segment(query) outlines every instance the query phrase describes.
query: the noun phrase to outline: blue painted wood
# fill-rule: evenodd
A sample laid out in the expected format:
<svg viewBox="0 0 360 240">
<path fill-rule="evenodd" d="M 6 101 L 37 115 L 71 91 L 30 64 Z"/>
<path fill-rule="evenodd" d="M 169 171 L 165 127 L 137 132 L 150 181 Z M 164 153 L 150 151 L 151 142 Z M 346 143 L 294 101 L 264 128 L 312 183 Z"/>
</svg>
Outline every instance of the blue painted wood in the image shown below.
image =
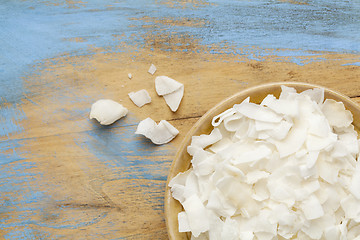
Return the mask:
<svg viewBox="0 0 360 240">
<path fill-rule="evenodd" d="M 217 46 L 209 53 L 247 57 L 249 61 L 272 55 L 287 57 L 293 63 L 304 65 L 303 56 L 317 56 L 326 51 L 343 54 L 350 53 L 358 56 L 360 49 L 360 4 L 358 0 L 348 2 L 335 0 L 325 1 L 237 1 L 233 0 L 191 1 L 151 1 L 145 0 L 119 1 L 115 0 L 59 1 L 12 0 L 0 2 L 0 236 L 6 239 L 77 238 L 114 238 L 116 229 L 119 237 L 144 239 L 159 236 L 151 232 L 152 225 L 147 226 L 148 234 L 142 228 L 112 215 L 118 203 L 111 202 L 102 187 L 110 182 L 119 185 L 123 198 L 147 201 L 148 211 L 155 215 L 162 215 L 162 193 L 171 159 L 176 149 L 170 145 L 156 147 L 133 133 L 139 120 L 136 116 L 131 116 L 114 127 L 101 127 L 95 124 L 79 124 L 80 132 L 73 135 L 68 133 L 43 136 L 30 136 L 31 126 L 40 126 L 32 122 L 25 124 L 34 118 L 27 109 L 46 109 L 49 116 L 38 116 L 44 128 L 54 123 L 85 116 L 93 97 L 84 96 L 76 84 L 71 85 L 74 89 L 62 88 L 50 82 L 61 81 L 61 76 L 54 76 L 47 82 L 26 82 L 47 74 L 49 61 L 53 63 L 53 68 L 61 67 L 63 63 L 58 59 L 62 56 L 72 57 L 91 56 L 99 52 L 106 53 L 126 52 L 129 45 L 140 51 L 144 47 L 156 48 L 155 42 L 165 38 L 169 41 L 157 47 L 165 52 L 181 43 L 171 42 L 173 38 L 184 39 L 185 46 L 191 46 L 195 40 L 201 47 Z M 99 201 L 98 207 L 91 207 L 82 203 L 73 205 L 76 194 L 64 191 L 72 176 L 63 176 L 65 182 L 41 182 L 52 174 L 47 173 L 49 165 L 57 181 L 62 177 L 53 167 L 58 160 L 60 169 L 75 167 L 97 180 L 94 184 L 78 182 L 86 191 L 95 192 L 93 202 Z M 44 103 L 37 104 L 39 96 L 47 96 L 51 102 L 58 99 L 70 105 L 83 100 L 81 107 L 48 109 Z M 167 239 L 163 218 L 158 216 L 155 229 L 160 231 L 159 238 Z M 47 92 L 38 92 L 28 86 L 45 84 L 52 90 L 50 97 Z M 71 196 L 59 199 L 55 192 L 57 187 Z M 359 67 L 360 59 L 355 57 L 345 65 Z M 42 147 L 55 146 L 50 155 L 44 155 Z M 190 51 L 203 51 L 198 48 L 189 48 L 181 49 L 185 55 Z M 142 186 L 149 193 L 148 200 L 140 190 Z M 68 160 L 76 155 L 77 150 L 82 159 Z M 115 226 L 123 221 L 125 231 Z M 118 220 L 104 224 L 104 219 Z M 74 61 L 73 65 L 75 74 L 78 62 Z M 86 234 L 82 235 L 74 230 L 84 230 Z M 59 119 L 51 119 L 51 114 L 56 115 Z M 139 231 L 133 230 L 130 225 L 138 227 Z M 135 211 L 137 207 L 131 206 L 131 211 Z M 140 192 L 133 193 L 132 187 Z M 109 236 L 102 235 L 104 230 Z M 52 143 L 47 145 L 44 139 Z"/>
</svg>

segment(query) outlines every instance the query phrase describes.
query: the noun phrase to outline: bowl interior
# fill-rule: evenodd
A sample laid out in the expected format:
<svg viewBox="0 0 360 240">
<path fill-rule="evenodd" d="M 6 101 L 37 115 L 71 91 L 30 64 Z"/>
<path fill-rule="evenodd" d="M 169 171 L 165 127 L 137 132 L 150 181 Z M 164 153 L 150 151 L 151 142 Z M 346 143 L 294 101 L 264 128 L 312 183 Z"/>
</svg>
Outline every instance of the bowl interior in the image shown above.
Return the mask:
<svg viewBox="0 0 360 240">
<path fill-rule="evenodd" d="M 281 85 L 295 88 L 298 93 L 308 89 L 319 88 L 323 88 L 325 91 L 325 99 L 333 99 L 337 101 L 342 101 L 347 109 L 351 111 L 354 119 L 353 124 L 357 132 L 359 133 L 360 125 L 360 107 L 346 96 L 332 90 L 316 85 L 306 83 L 284 82 L 266 84 L 247 89 L 236 94 L 226 99 L 211 109 L 198 120 L 187 134 L 182 142 L 172 163 L 168 177 L 165 193 L 165 217 L 169 238 L 170 239 L 175 240 L 190 239 L 190 235 L 187 233 L 179 233 L 177 216 L 183 209 L 180 203 L 176 200 L 172 198 L 170 189 L 168 186 L 169 181 L 180 172 L 183 172 L 190 168 L 191 164 L 191 158 L 187 151 L 187 147 L 191 142 L 191 137 L 203 134 L 209 134 L 213 128 L 211 124 L 212 118 L 217 115 L 230 108 L 235 104 L 242 102 L 245 98 L 250 97 L 250 102 L 259 103 L 269 94 L 273 94 L 275 97 L 279 97 L 281 90 Z"/>
</svg>

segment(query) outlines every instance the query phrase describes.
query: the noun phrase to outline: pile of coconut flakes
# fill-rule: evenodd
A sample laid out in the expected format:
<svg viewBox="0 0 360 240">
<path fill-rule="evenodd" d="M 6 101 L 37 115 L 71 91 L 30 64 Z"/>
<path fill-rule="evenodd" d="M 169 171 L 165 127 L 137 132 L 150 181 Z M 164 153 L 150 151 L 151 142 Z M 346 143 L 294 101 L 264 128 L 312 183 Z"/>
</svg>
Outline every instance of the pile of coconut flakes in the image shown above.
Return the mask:
<svg viewBox="0 0 360 240">
<path fill-rule="evenodd" d="M 214 129 L 209 135 L 194 136 L 190 145 L 187 149 L 191 157 L 192 167 L 187 171 L 179 174 L 170 181 L 172 196 L 182 204 L 184 210 L 178 214 L 179 232 L 191 232 L 192 239 L 261 240 L 288 239 L 323 239 L 327 240 L 352 239 L 360 240 L 360 164 L 357 160 L 359 156 L 359 141 L 353 125 L 351 112 L 345 109 L 343 103 L 328 99 L 324 100 L 324 91 L 320 89 L 311 89 L 297 94 L 295 89 L 283 86 L 279 99 L 270 94 L 259 104 L 251 103 L 249 98 L 215 117 L 212 122 Z"/>
</svg>

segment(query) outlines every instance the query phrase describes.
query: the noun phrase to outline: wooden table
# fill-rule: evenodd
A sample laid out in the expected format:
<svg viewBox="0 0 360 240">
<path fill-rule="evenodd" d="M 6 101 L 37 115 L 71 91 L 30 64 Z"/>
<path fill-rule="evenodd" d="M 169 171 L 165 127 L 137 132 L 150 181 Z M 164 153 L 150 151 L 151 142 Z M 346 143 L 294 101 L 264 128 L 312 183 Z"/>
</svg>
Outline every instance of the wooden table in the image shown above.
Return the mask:
<svg viewBox="0 0 360 240">
<path fill-rule="evenodd" d="M 191 126 L 210 108 L 223 99 L 239 91 L 258 84 L 279 81 L 298 81 L 319 84 L 340 92 L 360 103 L 360 6 L 357 2 L 329 1 L 242 1 L 168 0 L 102 1 L 98 0 L 78 1 L 61 0 L 57 1 L 14 0 L 0 2 L 0 239 L 167 239 L 163 210 L 164 192 L 168 171 L 177 148 Z M 147 117 L 157 120 L 166 119 L 181 132 L 170 144 L 155 146 L 141 136 L 134 134 L 139 121 Z M 110 126 L 105 127 L 88 118 L 91 104 L 102 97 L 116 100 L 129 109 L 129 115 Z M 163 74 L 185 84 L 185 94 L 177 113 L 172 113 L 162 97 L 157 96 L 154 87 L 154 78 Z M 147 89 L 152 98 L 152 103 L 139 108 L 132 103 L 127 94 L 142 89 Z M 158 68 L 153 76 L 147 72 L 152 63 Z M 128 79 L 128 73 L 134 76 Z"/>
</svg>

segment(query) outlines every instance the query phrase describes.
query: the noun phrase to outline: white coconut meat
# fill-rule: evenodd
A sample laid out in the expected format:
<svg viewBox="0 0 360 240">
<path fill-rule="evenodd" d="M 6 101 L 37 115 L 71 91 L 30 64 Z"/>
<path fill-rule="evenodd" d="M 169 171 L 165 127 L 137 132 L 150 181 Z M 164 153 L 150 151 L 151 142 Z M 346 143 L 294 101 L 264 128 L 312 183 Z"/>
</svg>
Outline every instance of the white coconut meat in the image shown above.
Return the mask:
<svg viewBox="0 0 360 240">
<path fill-rule="evenodd" d="M 323 105 L 322 106 L 322 111 L 328 120 L 330 125 L 330 126 L 337 127 L 346 127 L 350 125 L 352 123 L 353 119 L 351 112 L 348 110 L 346 110 L 344 104 L 341 102 L 336 102 L 335 100 L 331 99 L 326 99 Z"/>
<path fill-rule="evenodd" d="M 148 74 L 149 72 L 152 76 L 156 71 L 157 69 L 155 65 L 153 64 L 151 64 L 148 70 Z"/>
<path fill-rule="evenodd" d="M 90 114 L 90 119 L 96 119 L 100 124 L 105 125 L 109 125 L 113 123 L 119 119 L 127 115 L 128 111 L 129 110 L 119 103 L 110 99 L 101 99 L 92 104 Z"/>
<path fill-rule="evenodd" d="M 151 103 L 151 98 L 147 90 L 143 89 L 136 92 L 130 92 L 128 95 L 133 102 L 133 103 L 139 107 L 141 107 L 146 104 Z"/>
<path fill-rule="evenodd" d="M 163 96 L 167 104 L 173 112 L 176 112 L 181 102 L 184 92 L 184 86 L 181 86 L 180 88 L 172 93 L 164 95 Z"/>
<path fill-rule="evenodd" d="M 140 134 L 151 140 L 154 144 L 159 145 L 161 145 L 169 142 L 178 135 L 179 131 L 173 126 L 168 122 L 165 120 L 161 120 L 158 125 L 154 120 L 151 119 L 151 118 L 147 118 L 143 120 L 138 124 L 135 134 Z"/>
<path fill-rule="evenodd" d="M 182 203 L 185 211 L 179 214 L 180 230 L 192 232 L 192 239 L 270 239 L 323 239 L 328 240 L 347 239 L 352 240 L 360 238 L 360 188 L 359 139 L 353 125 L 351 112 L 345 109 L 343 103 L 328 99 L 324 100 L 324 89 L 312 89 L 299 93 L 293 88 L 283 86 L 279 99 L 269 94 L 260 104 L 250 103 L 249 98 L 214 117 L 212 121 L 214 128 L 210 133 L 192 137 L 191 145 L 187 149 L 192 159 L 192 168 L 185 172 L 177 175 L 169 184 L 174 198 Z M 165 87 L 160 91 L 165 92 L 176 92 L 176 87 L 170 88 Z"/>
<path fill-rule="evenodd" d="M 159 96 L 163 96 L 167 104 L 173 112 L 176 112 L 180 104 L 183 97 L 184 91 L 184 85 L 173 79 L 166 76 L 159 76 L 155 78 L 155 87 L 156 91 Z"/>
</svg>

